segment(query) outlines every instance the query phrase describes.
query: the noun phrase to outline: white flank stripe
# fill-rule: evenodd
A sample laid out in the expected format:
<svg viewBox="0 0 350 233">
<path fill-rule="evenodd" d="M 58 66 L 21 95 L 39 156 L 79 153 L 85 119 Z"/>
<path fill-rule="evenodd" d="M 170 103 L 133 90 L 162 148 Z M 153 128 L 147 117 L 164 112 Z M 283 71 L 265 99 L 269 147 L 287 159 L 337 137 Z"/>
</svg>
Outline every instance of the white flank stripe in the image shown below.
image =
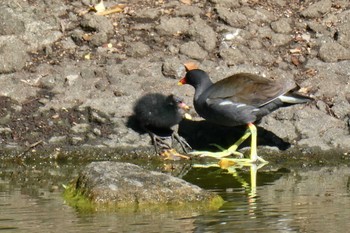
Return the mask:
<svg viewBox="0 0 350 233">
<path fill-rule="evenodd" d="M 281 101 L 285 103 L 289 103 L 293 104 L 302 103 L 306 102 L 305 99 L 301 99 L 290 96 L 285 96 L 283 95 L 278 97 Z"/>
<path fill-rule="evenodd" d="M 233 105 L 233 102 L 227 100 L 222 102 L 218 105 L 224 106 L 227 105 Z"/>
</svg>

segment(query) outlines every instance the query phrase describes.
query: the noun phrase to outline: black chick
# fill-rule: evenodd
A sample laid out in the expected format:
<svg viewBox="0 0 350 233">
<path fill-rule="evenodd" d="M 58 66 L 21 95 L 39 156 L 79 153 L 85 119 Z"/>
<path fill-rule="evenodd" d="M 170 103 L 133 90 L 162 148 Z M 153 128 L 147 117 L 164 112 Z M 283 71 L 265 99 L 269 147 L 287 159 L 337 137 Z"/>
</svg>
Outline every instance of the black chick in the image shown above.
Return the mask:
<svg viewBox="0 0 350 233">
<path fill-rule="evenodd" d="M 171 129 L 172 131 L 171 138 L 172 136 L 172 145 L 175 138 L 180 144 L 185 153 L 187 153 L 186 147 L 191 149 L 188 143 L 182 138 L 178 134 L 178 125 L 183 118 L 189 115 L 184 112 L 190 108 L 182 101 L 182 99 L 174 95 L 165 96 L 165 95 L 158 93 L 150 93 L 145 95 L 138 99 L 134 106 L 134 114 L 140 125 L 142 129 L 149 133 L 152 139 L 152 142 L 155 148 L 157 155 L 158 153 L 158 146 L 163 148 L 166 147 L 171 148 L 171 146 L 164 142 L 164 137 L 157 136 L 152 130 L 153 128 L 160 129 Z"/>
</svg>

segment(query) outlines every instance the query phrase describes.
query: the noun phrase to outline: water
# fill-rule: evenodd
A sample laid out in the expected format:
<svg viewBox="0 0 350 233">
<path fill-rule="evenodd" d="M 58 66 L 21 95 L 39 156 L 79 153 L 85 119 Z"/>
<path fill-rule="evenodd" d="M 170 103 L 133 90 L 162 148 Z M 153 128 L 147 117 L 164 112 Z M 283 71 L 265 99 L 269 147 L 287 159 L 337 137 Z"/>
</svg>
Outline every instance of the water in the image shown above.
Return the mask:
<svg viewBox="0 0 350 233">
<path fill-rule="evenodd" d="M 350 225 L 350 168 L 346 165 L 327 167 L 317 167 L 306 169 L 274 169 L 263 167 L 257 171 L 256 181 L 251 179 L 254 172 L 248 167 L 238 168 L 230 173 L 217 167 L 201 168 L 192 168 L 182 177 L 190 182 L 217 193 L 223 197 L 226 202 L 219 210 L 203 212 L 194 212 L 190 210 L 161 212 L 142 212 L 84 213 L 67 205 L 62 198 L 62 184 L 67 184 L 72 178 L 76 177 L 81 165 L 59 164 L 48 162 L 26 165 L 9 162 L 0 164 L 0 232 L 139 232 L 348 232 Z M 251 184 L 256 182 L 256 186 Z"/>
</svg>

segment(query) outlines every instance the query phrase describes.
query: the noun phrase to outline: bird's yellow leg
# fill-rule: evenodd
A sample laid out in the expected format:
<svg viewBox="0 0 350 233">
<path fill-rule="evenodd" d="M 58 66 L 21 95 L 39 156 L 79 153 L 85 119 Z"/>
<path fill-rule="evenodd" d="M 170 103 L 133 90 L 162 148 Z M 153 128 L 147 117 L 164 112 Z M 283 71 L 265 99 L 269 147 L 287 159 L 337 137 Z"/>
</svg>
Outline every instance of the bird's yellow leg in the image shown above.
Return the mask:
<svg viewBox="0 0 350 233">
<path fill-rule="evenodd" d="M 195 155 L 199 155 L 202 157 L 210 157 L 219 159 L 232 155 L 236 155 L 240 158 L 243 158 L 243 154 L 237 151 L 237 149 L 251 134 L 249 127 L 245 132 L 243 136 L 231 146 L 227 149 L 225 149 L 219 145 L 215 144 L 210 144 L 214 146 L 215 146 L 221 150 L 223 150 L 219 152 L 201 151 L 194 151 L 189 154 Z"/>
<path fill-rule="evenodd" d="M 203 157 L 211 157 L 219 159 L 232 155 L 237 155 L 241 158 L 236 160 L 238 160 L 238 162 L 247 163 L 254 163 L 258 161 L 262 163 L 268 163 L 267 161 L 257 155 L 257 130 L 256 126 L 252 123 L 248 123 L 248 128 L 245 132 L 244 135 L 231 146 L 227 149 L 225 149 L 220 146 L 216 144 L 211 144 L 223 151 L 218 152 L 202 151 L 194 151 L 189 154 L 195 155 L 199 155 Z M 248 159 L 242 159 L 243 155 L 243 154 L 237 151 L 238 147 L 250 136 L 251 136 L 251 145 L 250 158 Z"/>
<path fill-rule="evenodd" d="M 260 161 L 262 163 L 268 163 L 267 161 L 257 155 L 257 131 L 256 127 L 253 123 L 249 123 L 248 126 L 248 128 L 251 134 L 251 146 L 250 157 L 250 161 L 253 163 L 257 161 Z"/>
<path fill-rule="evenodd" d="M 222 151 L 217 152 L 205 151 L 194 151 L 189 154 L 195 155 L 199 155 L 203 157 L 210 157 L 219 159 L 232 155 L 236 155 L 240 158 L 243 158 L 243 154 L 242 153 L 237 151 L 237 149 L 251 134 L 249 127 L 245 132 L 243 136 L 231 146 L 227 149 L 223 148 L 223 147 L 217 144 L 210 144 L 214 146 L 215 146 L 221 150 Z"/>
<path fill-rule="evenodd" d="M 244 135 L 231 146 L 227 149 L 225 149 L 219 145 L 215 144 L 210 144 L 214 146 L 223 151 L 218 152 L 202 151 L 195 151 L 190 153 L 190 154 L 195 155 L 200 155 L 203 157 L 211 157 L 219 159 L 232 155 L 236 155 L 241 159 L 243 158 L 243 154 L 237 151 L 238 147 L 251 135 L 251 132 L 249 128 L 245 131 Z"/>
</svg>

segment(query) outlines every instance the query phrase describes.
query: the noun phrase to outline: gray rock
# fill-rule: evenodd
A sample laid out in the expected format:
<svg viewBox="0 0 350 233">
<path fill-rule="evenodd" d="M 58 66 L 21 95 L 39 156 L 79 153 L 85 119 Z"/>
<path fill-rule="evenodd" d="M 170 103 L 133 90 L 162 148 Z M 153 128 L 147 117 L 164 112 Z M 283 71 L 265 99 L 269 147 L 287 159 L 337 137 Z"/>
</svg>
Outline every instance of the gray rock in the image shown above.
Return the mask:
<svg viewBox="0 0 350 233">
<path fill-rule="evenodd" d="M 205 59 L 208 55 L 208 53 L 199 46 L 197 42 L 193 41 L 185 43 L 182 46 L 181 44 L 180 51 L 181 53 L 188 56 L 189 57 L 194 59 L 201 60 Z"/>
<path fill-rule="evenodd" d="M 27 59 L 28 61 L 28 56 L 26 52 L 27 47 L 26 46 L 22 41 L 13 36 L 1 36 L 0 39 L 0 74 L 3 73 L 9 73 L 21 70 L 26 64 Z"/>
<path fill-rule="evenodd" d="M 127 55 L 136 58 L 140 58 L 149 55 L 151 50 L 149 46 L 142 42 L 134 42 L 136 43 L 131 43 L 128 49 L 127 50 Z"/>
<path fill-rule="evenodd" d="M 12 130 L 10 128 L 6 127 L 0 127 L 0 134 L 3 138 L 3 136 L 8 137 L 6 136 L 11 136 L 12 132 Z"/>
<path fill-rule="evenodd" d="M 11 120 L 11 113 L 7 113 L 7 114 L 0 117 L 0 125 L 7 125 Z"/>
<path fill-rule="evenodd" d="M 240 7 L 240 1 L 238 0 L 211 0 L 209 1 L 216 4 L 216 6 L 220 6 L 228 8 L 230 8 L 234 9 Z"/>
<path fill-rule="evenodd" d="M 161 11 L 160 11 L 157 9 L 152 8 L 148 8 L 146 9 L 142 9 L 138 11 L 136 11 L 134 17 L 136 18 L 143 19 L 143 21 L 152 20 L 152 21 L 156 19 L 161 15 Z"/>
<path fill-rule="evenodd" d="M 224 7 L 216 7 L 216 10 L 220 19 L 229 24 L 230 26 L 238 28 L 243 28 L 248 24 L 248 20 L 246 16 L 243 14 L 237 11 L 235 11 L 233 12 L 228 9 Z"/>
<path fill-rule="evenodd" d="M 221 199 L 216 195 L 178 178 L 165 174 L 153 171 L 146 170 L 136 165 L 128 163 L 112 162 L 93 162 L 84 168 L 80 174 L 76 184 L 76 189 L 94 204 L 105 204 L 117 207 L 157 205 L 172 204 L 180 205 L 179 204 L 204 202 L 209 203 L 215 199 Z"/>
<path fill-rule="evenodd" d="M 302 16 L 311 18 L 320 17 L 322 16 L 330 10 L 332 6 L 332 1 L 330 0 L 320 0 L 322 1 L 318 1 L 313 4 L 312 4 L 304 10 L 301 13 Z"/>
<path fill-rule="evenodd" d="M 114 29 L 113 25 L 109 19 L 104 16 L 101 16 L 93 14 L 85 14 L 80 24 L 82 28 L 83 28 L 88 31 L 92 31 L 103 32 L 109 34 L 113 34 L 114 30 Z"/>
<path fill-rule="evenodd" d="M 98 47 L 98 46 L 102 46 L 102 45 L 107 43 L 109 38 L 107 33 L 105 32 L 99 32 L 94 34 L 93 34 L 90 41 L 89 41 L 91 45 Z"/>
<path fill-rule="evenodd" d="M 25 29 L 25 25 L 23 21 L 17 17 L 15 13 L 12 9 L 8 8 L 1 7 L 0 10 L 0 35 L 18 35 L 24 33 Z"/>
<path fill-rule="evenodd" d="M 346 120 L 350 111 L 350 105 L 348 101 L 344 98 L 339 98 L 335 100 L 333 104 L 334 104 L 331 109 L 334 115 L 339 119 Z"/>
<path fill-rule="evenodd" d="M 319 54 L 318 54 L 321 59 L 326 62 L 336 62 L 340 60 L 345 60 L 350 59 L 350 50 L 347 49 L 338 43 L 334 42 L 335 43 L 330 42 L 322 44 L 319 50 Z"/>
<path fill-rule="evenodd" d="M 90 115 L 91 121 L 101 124 L 103 124 L 107 123 L 108 119 L 106 118 L 108 117 L 102 116 L 98 113 L 95 111 L 91 111 L 91 117 Z"/>
<path fill-rule="evenodd" d="M 162 17 L 160 23 L 160 25 L 156 27 L 157 30 L 159 34 L 164 35 L 168 35 L 173 36 L 177 34 L 186 32 L 189 28 L 189 24 L 187 20 L 183 18 L 178 17 L 170 18 Z"/>
<path fill-rule="evenodd" d="M 94 128 L 92 131 L 94 135 L 99 136 L 103 135 L 102 134 L 101 130 L 97 128 Z"/>
<path fill-rule="evenodd" d="M 194 17 L 201 14 L 202 13 L 202 9 L 199 8 L 199 7 L 191 5 L 181 5 L 177 11 L 176 10 L 176 14 L 177 16 L 186 17 Z"/>
<path fill-rule="evenodd" d="M 207 25 L 205 21 L 200 19 L 196 19 L 190 26 L 189 30 L 189 34 L 191 35 L 193 41 L 195 41 L 206 50 L 208 51 L 212 51 L 216 46 L 217 42 L 217 37 L 215 32 L 211 26 Z"/>
<path fill-rule="evenodd" d="M 271 23 L 271 28 L 277 33 L 287 34 L 291 32 L 292 30 L 291 26 L 290 25 L 291 20 L 286 18 L 282 18 L 277 21 Z"/>
<path fill-rule="evenodd" d="M 86 133 L 90 131 L 91 127 L 89 124 L 85 123 L 81 123 L 79 124 L 75 124 L 71 129 L 72 132 L 75 133 Z"/>
<path fill-rule="evenodd" d="M 66 142 L 67 140 L 67 136 L 54 136 L 52 137 L 48 140 L 49 144 L 61 144 Z"/>
<path fill-rule="evenodd" d="M 263 24 L 269 24 L 273 21 L 277 20 L 277 16 L 274 13 L 263 8 L 257 8 L 257 9 L 249 7 L 242 7 L 241 9 L 240 7 L 240 12 L 246 16 L 249 21 L 249 22 L 260 25 Z"/>
<path fill-rule="evenodd" d="M 58 26 L 57 25 L 53 26 L 50 24 L 46 22 L 36 20 L 32 18 L 26 18 L 24 21 L 26 25 L 26 29 L 24 35 L 21 36 L 21 40 L 26 41 L 27 49 L 27 51 L 33 51 L 45 48 L 46 46 L 50 45 L 55 42 L 62 38 L 63 34 L 59 30 Z"/>
<path fill-rule="evenodd" d="M 176 79 L 180 78 L 183 73 L 184 75 L 185 69 L 185 67 L 177 57 L 171 57 L 173 58 L 166 59 L 162 66 L 162 71 L 163 75 L 167 77 L 171 77 Z"/>
<path fill-rule="evenodd" d="M 72 145 L 79 145 L 83 143 L 84 141 L 85 140 L 81 137 L 77 136 L 72 136 L 70 140 Z"/>
<path fill-rule="evenodd" d="M 287 44 L 291 42 L 293 38 L 289 35 L 281 34 L 272 34 L 271 37 L 271 42 L 273 46 L 282 46 Z"/>
<path fill-rule="evenodd" d="M 307 145 L 310 147 L 318 147 L 323 150 L 329 150 L 335 147 L 346 148 L 350 148 L 350 139 L 345 139 L 345 133 L 346 131 L 344 122 L 342 122 L 331 116 L 325 113 L 318 111 L 314 109 L 309 109 L 309 111 L 296 111 L 292 119 L 295 120 L 295 127 L 296 131 L 301 138 L 301 140 L 297 142 L 298 145 L 303 146 Z M 315 122 L 315 119 L 322 119 L 322 120 Z M 323 132 L 320 138 L 319 132 Z"/>
<path fill-rule="evenodd" d="M 226 49 L 222 49 L 220 52 L 220 55 L 227 64 L 231 66 L 241 64 L 245 62 L 247 58 L 245 54 L 241 52 L 238 48 L 230 48 Z"/>
<path fill-rule="evenodd" d="M 343 46 L 349 49 L 350 49 L 350 21 L 348 22 L 346 22 L 340 25 L 339 24 L 338 31 L 338 38 L 337 42 L 341 44 Z"/>
</svg>

